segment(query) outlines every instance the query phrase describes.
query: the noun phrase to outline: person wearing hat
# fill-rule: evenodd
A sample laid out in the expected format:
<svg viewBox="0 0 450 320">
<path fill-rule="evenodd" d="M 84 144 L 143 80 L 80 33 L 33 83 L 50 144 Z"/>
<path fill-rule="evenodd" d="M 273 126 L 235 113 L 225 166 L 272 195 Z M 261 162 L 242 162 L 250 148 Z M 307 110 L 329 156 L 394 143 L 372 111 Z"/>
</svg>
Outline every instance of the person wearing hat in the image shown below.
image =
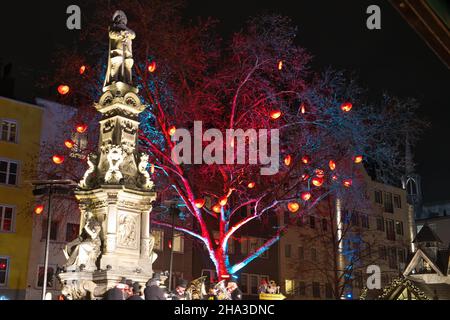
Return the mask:
<svg viewBox="0 0 450 320">
<path fill-rule="evenodd" d="M 238 287 L 237 283 L 234 281 L 228 281 L 227 288 L 227 290 L 230 295 L 232 300 L 242 300 L 242 292 Z"/>
<path fill-rule="evenodd" d="M 167 300 L 166 295 L 163 288 L 160 287 L 161 281 L 161 274 L 159 273 L 154 273 L 152 278 L 146 283 L 146 287 L 144 291 L 145 299 L 146 300 Z"/>
<path fill-rule="evenodd" d="M 186 291 L 185 293 L 188 283 L 188 281 L 184 279 L 181 279 L 179 280 L 174 292 L 172 294 L 172 300 L 186 300 Z"/>
<path fill-rule="evenodd" d="M 139 283 L 138 282 L 134 282 L 132 285 L 132 295 L 126 300 L 143 300 L 142 294 L 141 291 L 141 287 Z"/>
</svg>

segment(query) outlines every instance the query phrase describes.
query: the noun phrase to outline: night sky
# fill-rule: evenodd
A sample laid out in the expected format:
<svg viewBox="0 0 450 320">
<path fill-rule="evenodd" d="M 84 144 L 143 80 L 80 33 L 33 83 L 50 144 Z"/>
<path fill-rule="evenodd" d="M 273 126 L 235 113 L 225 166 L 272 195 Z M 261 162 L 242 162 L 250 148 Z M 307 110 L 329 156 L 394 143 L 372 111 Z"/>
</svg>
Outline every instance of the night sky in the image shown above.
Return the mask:
<svg viewBox="0 0 450 320">
<path fill-rule="evenodd" d="M 356 72 L 362 86 L 369 89 L 370 96 L 375 98 L 386 92 L 401 97 L 414 97 L 421 102 L 420 116 L 431 122 L 431 127 L 426 132 L 415 150 L 418 174 L 421 174 L 425 201 L 450 200 L 450 132 L 450 72 L 426 44 L 387 1 L 345 0 L 336 1 L 326 0 L 278 0 L 274 1 L 224 0 L 190 0 L 184 16 L 190 18 L 211 16 L 220 19 L 220 32 L 225 36 L 231 32 L 239 29 L 248 17 L 266 12 L 273 12 L 288 15 L 299 28 L 298 42 L 314 56 L 313 67 L 318 70 L 330 67 Z M 0 57 L 3 63 L 13 62 L 13 75 L 16 80 L 15 96 L 18 100 L 33 101 L 34 96 L 42 96 L 48 93 L 34 87 L 44 70 L 51 68 L 52 52 L 59 46 L 73 46 L 78 36 L 77 31 L 70 31 L 65 27 L 67 6 L 79 1 L 54 0 L 26 1 L 16 0 L 2 3 L 2 18 L 0 22 L 2 37 Z M 366 28 L 366 8 L 372 4 L 380 5 L 382 13 L 382 30 L 371 31 Z M 81 5 L 82 16 L 88 14 Z"/>
</svg>

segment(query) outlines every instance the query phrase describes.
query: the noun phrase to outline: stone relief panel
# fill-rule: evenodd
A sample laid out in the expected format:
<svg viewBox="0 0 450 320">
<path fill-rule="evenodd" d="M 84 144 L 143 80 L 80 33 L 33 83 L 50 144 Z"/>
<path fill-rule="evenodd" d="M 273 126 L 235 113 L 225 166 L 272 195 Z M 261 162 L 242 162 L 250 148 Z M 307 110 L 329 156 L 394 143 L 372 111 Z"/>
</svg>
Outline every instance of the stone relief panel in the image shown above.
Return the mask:
<svg viewBox="0 0 450 320">
<path fill-rule="evenodd" d="M 117 238 L 117 243 L 119 247 L 131 249 L 138 249 L 139 230 L 139 226 L 138 215 L 134 215 L 129 213 L 120 213 L 118 221 Z"/>
</svg>

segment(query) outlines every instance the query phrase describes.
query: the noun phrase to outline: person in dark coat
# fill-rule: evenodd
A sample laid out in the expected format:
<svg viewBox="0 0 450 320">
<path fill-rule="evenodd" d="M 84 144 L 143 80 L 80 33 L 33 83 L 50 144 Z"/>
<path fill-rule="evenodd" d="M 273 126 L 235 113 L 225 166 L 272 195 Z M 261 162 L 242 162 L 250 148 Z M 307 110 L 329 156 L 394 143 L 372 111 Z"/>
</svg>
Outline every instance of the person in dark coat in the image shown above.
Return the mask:
<svg viewBox="0 0 450 320">
<path fill-rule="evenodd" d="M 126 283 L 126 278 L 122 278 L 122 280 L 114 287 L 108 290 L 105 294 L 104 299 L 107 300 L 125 300 L 128 296 L 128 292 L 127 294 L 128 287 Z"/>
<path fill-rule="evenodd" d="M 229 281 L 227 285 L 227 289 L 231 296 L 231 299 L 234 300 L 242 300 L 242 292 L 238 287 L 237 283 L 233 281 Z"/>
<path fill-rule="evenodd" d="M 155 273 L 151 279 L 146 283 L 146 287 L 144 291 L 145 299 L 146 300 L 167 300 L 167 298 L 164 289 L 160 287 L 161 281 L 161 277 L 160 273 Z"/>
<path fill-rule="evenodd" d="M 186 294 L 185 290 L 186 290 L 188 284 L 187 280 L 181 279 L 180 279 L 172 295 L 172 300 L 186 300 Z"/>
<path fill-rule="evenodd" d="M 142 294 L 141 291 L 141 287 L 139 283 L 138 282 L 134 282 L 132 286 L 132 295 L 126 300 L 143 300 Z"/>
</svg>

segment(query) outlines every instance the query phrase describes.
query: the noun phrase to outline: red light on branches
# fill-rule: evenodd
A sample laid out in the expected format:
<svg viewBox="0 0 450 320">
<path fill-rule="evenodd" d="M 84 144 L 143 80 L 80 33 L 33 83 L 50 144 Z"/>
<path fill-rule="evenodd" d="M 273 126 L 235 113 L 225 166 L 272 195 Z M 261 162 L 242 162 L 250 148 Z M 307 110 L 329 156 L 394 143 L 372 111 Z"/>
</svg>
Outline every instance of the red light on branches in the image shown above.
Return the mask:
<svg viewBox="0 0 450 320">
<path fill-rule="evenodd" d="M 61 164 L 63 163 L 65 158 L 63 157 L 65 156 L 59 155 L 54 155 L 52 158 L 53 162 L 56 164 Z"/>
<path fill-rule="evenodd" d="M 84 74 L 84 73 L 86 70 L 86 66 L 84 65 L 82 65 L 79 70 L 80 75 Z"/>
<path fill-rule="evenodd" d="M 332 169 L 332 171 L 336 169 L 336 163 L 332 160 L 329 161 L 329 167 L 331 171 Z"/>
<path fill-rule="evenodd" d="M 301 179 L 302 177 L 302 181 L 304 181 L 308 180 L 310 176 L 306 174 L 302 174 Z"/>
<path fill-rule="evenodd" d="M 284 159 L 284 162 L 286 166 L 290 166 L 290 165 L 292 161 L 292 157 L 291 155 L 287 155 Z"/>
<path fill-rule="evenodd" d="M 73 148 L 74 144 L 75 144 L 73 140 L 69 139 L 68 139 L 64 141 L 65 146 L 70 149 Z"/>
<path fill-rule="evenodd" d="M 343 103 L 341 106 L 341 110 L 344 112 L 349 112 L 352 108 L 353 107 L 352 104 L 353 103 L 347 102 Z"/>
<path fill-rule="evenodd" d="M 221 209 L 221 206 L 218 204 L 217 204 L 213 206 L 212 209 L 215 213 L 220 213 Z"/>
<path fill-rule="evenodd" d="M 305 114 L 306 110 L 305 104 L 303 102 L 301 105 L 300 112 L 303 114 Z"/>
<path fill-rule="evenodd" d="M 298 211 L 300 206 L 299 205 L 297 202 L 289 202 L 287 206 L 289 211 L 293 213 L 297 212 Z"/>
<path fill-rule="evenodd" d="M 324 176 L 324 170 L 320 169 L 316 169 L 315 172 L 316 176 L 319 178 L 323 178 Z"/>
<path fill-rule="evenodd" d="M 219 199 L 219 205 L 221 206 L 225 206 L 227 204 L 228 198 L 225 196 Z"/>
<path fill-rule="evenodd" d="M 44 208 L 44 205 L 40 204 L 42 205 L 37 205 L 34 210 L 34 212 L 38 215 L 39 215 L 43 212 Z"/>
<path fill-rule="evenodd" d="M 76 127 L 76 131 L 79 133 L 84 133 L 87 129 L 87 125 L 85 124 L 78 124 Z"/>
<path fill-rule="evenodd" d="M 194 200 L 194 204 L 198 209 L 199 207 L 199 209 L 203 207 L 205 203 L 205 199 L 196 199 Z"/>
<path fill-rule="evenodd" d="M 278 70 L 282 70 L 283 66 L 283 62 L 281 59 L 278 63 Z"/>
<path fill-rule="evenodd" d="M 151 73 L 155 72 L 156 68 L 156 63 L 157 62 L 153 61 L 149 64 L 148 69 L 148 71 Z"/>
<path fill-rule="evenodd" d="M 322 186 L 323 182 L 323 178 L 319 177 L 314 177 L 312 180 L 312 184 L 317 187 L 318 187 Z"/>
<path fill-rule="evenodd" d="M 311 193 L 309 192 L 302 192 L 301 195 L 302 200 L 306 201 L 310 200 L 311 196 Z"/>
<path fill-rule="evenodd" d="M 68 94 L 70 90 L 70 87 L 67 85 L 63 85 L 63 84 L 58 86 L 57 90 L 59 94 L 64 95 Z"/>
<path fill-rule="evenodd" d="M 170 126 L 168 130 L 169 135 L 172 136 L 174 135 L 176 131 L 176 127 L 173 125 L 174 126 Z"/>
<path fill-rule="evenodd" d="M 348 188 L 352 186 L 352 180 L 350 179 L 346 179 L 342 181 L 344 182 L 343 183 L 344 187 L 347 187 Z"/>
<path fill-rule="evenodd" d="M 275 120 L 281 117 L 282 113 L 280 110 L 273 110 L 275 111 L 271 111 L 270 116 L 273 120 Z"/>
<path fill-rule="evenodd" d="M 358 164 L 362 162 L 363 161 L 363 157 L 362 155 L 358 155 L 353 158 L 354 163 Z"/>
<path fill-rule="evenodd" d="M 304 164 L 308 164 L 310 161 L 310 157 L 306 155 L 301 158 L 301 159 Z"/>
<path fill-rule="evenodd" d="M 251 189 L 255 187 L 255 182 L 251 182 L 250 183 L 249 182 L 247 186 L 250 190 Z"/>
</svg>

